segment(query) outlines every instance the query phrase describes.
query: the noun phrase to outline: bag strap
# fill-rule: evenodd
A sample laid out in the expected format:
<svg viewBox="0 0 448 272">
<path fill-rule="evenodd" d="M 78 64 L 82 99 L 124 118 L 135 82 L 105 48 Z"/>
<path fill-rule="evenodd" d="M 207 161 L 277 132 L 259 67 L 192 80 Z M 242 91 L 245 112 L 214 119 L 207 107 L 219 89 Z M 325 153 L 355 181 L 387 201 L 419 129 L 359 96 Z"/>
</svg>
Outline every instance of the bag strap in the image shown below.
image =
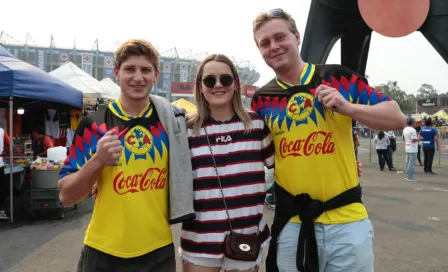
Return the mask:
<svg viewBox="0 0 448 272">
<path fill-rule="evenodd" d="M 204 130 L 207 141 L 212 158 L 217 178 L 221 193 L 222 198 L 226 211 L 227 216 L 228 218 L 230 229 L 233 233 L 233 228 L 231 222 L 230 215 L 229 215 L 227 203 L 226 203 L 224 194 L 222 184 L 218 171 L 217 165 L 215 159 L 215 157 L 213 153 L 210 141 L 208 135 L 206 127 L 204 125 Z M 257 228 L 256 232 L 258 236 L 259 234 L 259 224 L 257 224 Z"/>
<path fill-rule="evenodd" d="M 231 222 L 230 215 L 229 215 L 227 203 L 226 203 L 224 194 L 220 177 L 218 171 L 217 166 L 214 155 L 212 149 L 210 141 L 208 135 L 206 127 L 204 126 L 205 135 L 206 137 L 209 148 L 212 158 L 217 178 L 221 193 L 222 198 L 225 208 L 229 223 L 230 229 L 233 233 L 233 228 Z"/>
</svg>

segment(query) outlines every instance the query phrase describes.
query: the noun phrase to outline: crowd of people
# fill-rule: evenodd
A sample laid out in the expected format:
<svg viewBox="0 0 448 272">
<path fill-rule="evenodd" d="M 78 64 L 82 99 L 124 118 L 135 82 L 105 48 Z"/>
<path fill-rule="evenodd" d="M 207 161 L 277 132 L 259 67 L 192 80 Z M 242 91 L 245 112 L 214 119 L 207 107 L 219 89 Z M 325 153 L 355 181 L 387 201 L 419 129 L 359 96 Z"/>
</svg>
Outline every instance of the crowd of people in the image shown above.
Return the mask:
<svg viewBox="0 0 448 272">
<path fill-rule="evenodd" d="M 433 127 L 433 121 L 430 117 L 417 123 L 412 117 L 407 120 L 407 125 L 402 134 L 405 142 L 405 149 L 406 157 L 404 171 L 405 179 L 414 183 L 419 181 L 414 176 L 415 170 L 415 166 L 423 166 L 424 173 L 427 174 L 435 175 L 432 168 L 435 154 L 439 149 L 439 133 L 437 129 Z M 385 132 L 380 130 L 374 138 L 374 142 L 378 156 L 378 161 L 381 171 L 384 171 L 384 167 L 387 165 L 390 171 L 397 171 L 393 164 L 393 154 L 396 150 L 396 138 L 394 132 L 392 131 Z M 424 155 L 422 163 L 421 154 L 422 150 Z"/>
<path fill-rule="evenodd" d="M 94 209 L 78 264 L 78 272 L 105 271 L 175 271 L 175 252 L 170 224 L 182 223 L 182 229 L 179 254 L 184 272 L 257 271 L 267 252 L 266 271 L 374 271 L 373 228 L 361 199 L 356 160 L 352 140 L 352 119 L 378 130 L 395 130 L 405 128 L 405 118 L 397 103 L 388 96 L 370 88 L 363 78 L 341 65 L 319 65 L 302 61 L 299 52 L 301 38 L 294 19 L 281 8 L 258 15 L 253 24 L 253 37 L 262 57 L 275 74 L 274 78 L 254 94 L 251 111 L 244 108 L 241 99 L 241 83 L 235 67 L 228 57 L 221 54 L 210 55 L 201 64 L 196 77 L 194 94 L 197 112 L 188 116 L 165 99 L 149 94 L 159 74 L 159 54 L 152 44 L 143 40 L 131 40 L 122 44 L 115 54 L 114 72 L 121 89 L 120 98 L 106 107 L 84 118 L 76 131 L 74 141 L 59 180 L 60 199 L 67 207 L 80 202 L 92 192 L 95 200 Z M 275 218 L 270 228 L 262 215 L 266 194 L 266 169 L 273 169 L 275 200 Z M 351 84 L 348 90 L 341 87 Z"/>
</svg>

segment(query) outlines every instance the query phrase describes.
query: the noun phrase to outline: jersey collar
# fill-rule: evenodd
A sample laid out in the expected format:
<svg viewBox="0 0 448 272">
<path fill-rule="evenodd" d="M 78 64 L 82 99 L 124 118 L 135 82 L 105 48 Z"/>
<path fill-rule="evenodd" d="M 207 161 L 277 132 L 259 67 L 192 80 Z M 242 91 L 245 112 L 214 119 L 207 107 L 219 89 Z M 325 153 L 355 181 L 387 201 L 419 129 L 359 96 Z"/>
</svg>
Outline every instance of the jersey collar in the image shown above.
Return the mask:
<svg viewBox="0 0 448 272">
<path fill-rule="evenodd" d="M 153 109 L 152 105 L 149 100 L 147 106 L 139 115 L 135 116 L 131 116 L 126 113 L 123 109 L 118 99 L 108 105 L 109 108 L 112 112 L 114 114 L 118 117 L 122 119 L 127 121 L 139 117 L 143 118 L 147 118 L 151 116 Z"/>
<path fill-rule="evenodd" d="M 308 85 L 311 80 L 314 74 L 315 70 L 315 65 L 307 63 L 305 63 L 302 72 L 300 76 L 300 80 L 301 84 L 299 85 Z M 277 77 L 276 76 L 276 81 L 279 86 L 284 89 L 287 89 L 294 86 L 294 85 L 281 80 Z"/>
</svg>

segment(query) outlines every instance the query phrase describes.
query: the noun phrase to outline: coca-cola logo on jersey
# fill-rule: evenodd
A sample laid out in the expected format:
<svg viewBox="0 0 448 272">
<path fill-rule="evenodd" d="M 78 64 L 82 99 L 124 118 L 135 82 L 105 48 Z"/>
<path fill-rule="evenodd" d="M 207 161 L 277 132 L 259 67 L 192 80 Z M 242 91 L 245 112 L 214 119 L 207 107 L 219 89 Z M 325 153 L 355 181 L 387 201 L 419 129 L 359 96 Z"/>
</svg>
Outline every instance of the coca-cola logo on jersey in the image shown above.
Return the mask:
<svg viewBox="0 0 448 272">
<path fill-rule="evenodd" d="M 306 156 L 324 154 L 322 155 L 335 154 L 335 148 L 334 143 L 332 140 L 332 132 L 317 131 L 310 134 L 307 138 L 295 140 L 290 141 L 283 137 L 280 142 L 280 155 L 284 158 L 290 156 Z"/>
<path fill-rule="evenodd" d="M 167 172 L 167 168 L 148 168 L 143 174 L 125 175 L 124 171 L 120 171 L 115 177 L 113 181 L 113 186 L 114 190 L 117 194 L 122 195 L 129 193 L 136 193 L 145 191 L 150 190 L 163 190 L 166 186 Z"/>
</svg>

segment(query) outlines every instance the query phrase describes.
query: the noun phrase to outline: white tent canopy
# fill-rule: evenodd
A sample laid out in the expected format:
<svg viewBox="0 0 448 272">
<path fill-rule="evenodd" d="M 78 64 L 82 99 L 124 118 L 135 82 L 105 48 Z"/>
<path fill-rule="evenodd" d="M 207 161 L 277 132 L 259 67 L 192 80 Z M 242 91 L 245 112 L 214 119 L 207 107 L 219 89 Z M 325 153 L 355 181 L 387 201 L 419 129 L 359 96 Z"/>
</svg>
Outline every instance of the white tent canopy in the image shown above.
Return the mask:
<svg viewBox="0 0 448 272">
<path fill-rule="evenodd" d="M 103 88 L 104 89 L 111 93 L 115 93 L 115 97 L 108 99 L 118 99 L 119 96 L 121 91 L 120 87 L 109 78 L 105 78 L 101 80 L 100 83 Z"/>
<path fill-rule="evenodd" d="M 73 63 L 72 62 L 68 62 L 60 67 L 48 73 L 53 76 L 78 90 L 82 91 L 84 98 L 98 98 L 115 99 L 115 94 L 103 88 L 99 81 L 94 78 L 85 72 Z"/>
</svg>

